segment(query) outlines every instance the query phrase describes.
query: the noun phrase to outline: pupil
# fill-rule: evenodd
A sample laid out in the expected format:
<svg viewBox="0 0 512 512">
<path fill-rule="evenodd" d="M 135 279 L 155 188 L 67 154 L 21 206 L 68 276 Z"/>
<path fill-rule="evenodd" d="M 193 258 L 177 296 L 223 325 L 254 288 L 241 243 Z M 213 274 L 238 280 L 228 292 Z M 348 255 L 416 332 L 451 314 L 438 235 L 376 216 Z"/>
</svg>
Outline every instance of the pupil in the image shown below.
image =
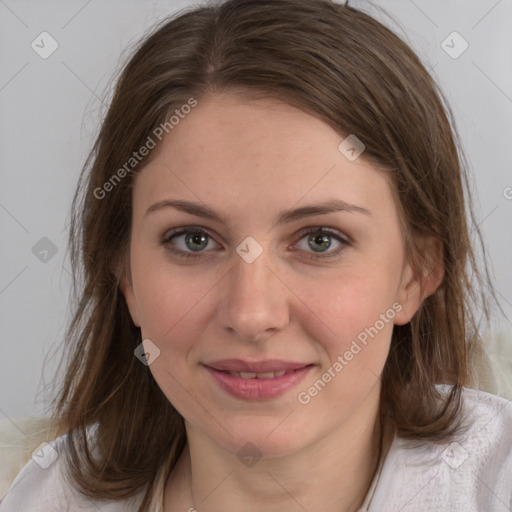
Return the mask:
<svg viewBox="0 0 512 512">
<path fill-rule="evenodd" d="M 330 246 L 330 242 L 328 236 L 324 235 L 315 235 L 313 238 L 314 243 L 318 243 L 319 245 L 323 244 L 325 249 L 328 249 Z M 315 250 L 314 246 L 310 243 L 310 246 Z"/>
<path fill-rule="evenodd" d="M 191 234 L 190 234 L 186 237 L 187 245 L 190 241 L 194 244 L 200 244 L 205 242 L 207 237 L 203 234 L 199 233 L 193 233 Z M 198 247 L 191 246 L 190 249 L 196 251 L 200 250 L 202 247 L 196 248 Z"/>
</svg>

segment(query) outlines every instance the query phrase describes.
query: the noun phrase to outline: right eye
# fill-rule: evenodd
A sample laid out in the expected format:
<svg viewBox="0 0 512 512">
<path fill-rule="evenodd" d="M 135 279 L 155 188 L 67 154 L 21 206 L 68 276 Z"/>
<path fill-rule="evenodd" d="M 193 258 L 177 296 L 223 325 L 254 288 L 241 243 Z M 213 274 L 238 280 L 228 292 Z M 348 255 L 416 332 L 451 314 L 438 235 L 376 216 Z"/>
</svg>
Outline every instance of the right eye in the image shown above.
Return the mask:
<svg viewBox="0 0 512 512">
<path fill-rule="evenodd" d="M 210 245 L 209 242 L 213 242 L 212 237 L 203 228 L 192 226 L 181 228 L 177 228 L 167 232 L 166 233 L 161 243 L 174 254 L 180 257 L 186 258 L 193 257 L 200 257 L 204 251 Z"/>
</svg>

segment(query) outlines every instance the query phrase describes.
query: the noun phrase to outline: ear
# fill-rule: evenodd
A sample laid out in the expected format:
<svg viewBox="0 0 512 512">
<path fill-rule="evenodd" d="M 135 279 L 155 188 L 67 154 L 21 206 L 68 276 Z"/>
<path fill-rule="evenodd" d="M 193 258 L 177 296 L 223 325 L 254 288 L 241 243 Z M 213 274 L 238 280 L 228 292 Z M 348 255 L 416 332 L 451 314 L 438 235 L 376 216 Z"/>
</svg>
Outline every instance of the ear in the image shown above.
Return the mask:
<svg viewBox="0 0 512 512">
<path fill-rule="evenodd" d="M 123 268 L 120 272 L 120 277 L 119 286 L 122 292 L 124 297 L 131 316 L 134 323 L 137 327 L 141 327 L 139 316 L 137 303 L 134 291 L 130 268 L 129 269 L 129 264 L 123 266 Z"/>
<path fill-rule="evenodd" d="M 410 321 L 423 303 L 424 299 L 433 294 L 441 284 L 444 276 L 443 253 L 443 246 L 441 241 L 434 237 L 430 236 L 421 238 L 416 242 L 418 245 L 417 254 L 421 256 L 421 264 L 422 268 L 416 270 L 414 265 L 409 262 L 407 262 L 402 274 L 401 282 L 397 297 L 397 301 L 402 305 L 402 310 L 396 314 L 394 323 L 397 325 L 404 325 Z"/>
</svg>

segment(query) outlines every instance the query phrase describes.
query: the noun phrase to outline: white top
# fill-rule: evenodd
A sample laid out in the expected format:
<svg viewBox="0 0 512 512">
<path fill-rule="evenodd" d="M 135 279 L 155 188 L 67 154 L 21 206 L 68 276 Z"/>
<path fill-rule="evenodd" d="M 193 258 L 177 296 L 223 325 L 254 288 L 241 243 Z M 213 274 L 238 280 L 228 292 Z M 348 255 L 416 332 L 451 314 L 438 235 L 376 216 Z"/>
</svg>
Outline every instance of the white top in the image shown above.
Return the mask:
<svg viewBox="0 0 512 512">
<path fill-rule="evenodd" d="M 510 512 L 512 508 L 512 401 L 481 391 L 464 388 L 463 397 L 468 419 L 468 429 L 458 442 L 424 442 L 410 441 L 395 437 L 391 439 L 386 456 L 382 458 L 363 505 L 357 512 Z M 64 435 L 46 445 L 39 457 L 31 458 L 14 480 L 6 496 L 0 504 L 0 512 L 79 512 L 136 512 L 143 498 L 142 493 L 131 499 L 118 502 L 87 500 L 65 482 L 63 475 L 63 458 L 57 455 L 63 448 Z M 157 512 L 163 512 L 163 494 L 167 468 L 164 464 L 157 474 L 158 484 L 150 510 Z M 442 385 L 440 389 L 447 391 L 451 387 Z"/>
</svg>

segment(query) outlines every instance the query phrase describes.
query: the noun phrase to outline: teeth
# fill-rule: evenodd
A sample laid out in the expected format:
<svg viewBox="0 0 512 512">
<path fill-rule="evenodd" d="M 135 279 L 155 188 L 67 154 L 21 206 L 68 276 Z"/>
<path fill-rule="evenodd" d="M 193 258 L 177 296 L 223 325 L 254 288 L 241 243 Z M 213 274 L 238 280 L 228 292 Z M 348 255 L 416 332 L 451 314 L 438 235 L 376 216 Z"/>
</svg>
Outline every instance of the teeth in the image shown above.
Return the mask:
<svg viewBox="0 0 512 512">
<path fill-rule="evenodd" d="M 238 376 L 244 379 L 246 379 L 255 378 L 257 374 L 253 372 L 232 372 L 231 373 L 236 375 L 234 376 Z"/>
<path fill-rule="evenodd" d="M 254 379 L 252 378 L 267 379 L 277 377 L 284 375 L 285 373 L 289 373 L 294 370 L 285 371 L 284 369 L 280 371 L 272 372 L 263 372 L 259 373 L 253 372 L 236 372 L 232 371 L 228 373 L 233 376 L 238 377 L 245 379 Z"/>
<path fill-rule="evenodd" d="M 263 379 L 272 378 L 274 377 L 274 372 L 266 372 L 262 373 L 258 373 L 256 374 L 257 378 Z"/>
</svg>

